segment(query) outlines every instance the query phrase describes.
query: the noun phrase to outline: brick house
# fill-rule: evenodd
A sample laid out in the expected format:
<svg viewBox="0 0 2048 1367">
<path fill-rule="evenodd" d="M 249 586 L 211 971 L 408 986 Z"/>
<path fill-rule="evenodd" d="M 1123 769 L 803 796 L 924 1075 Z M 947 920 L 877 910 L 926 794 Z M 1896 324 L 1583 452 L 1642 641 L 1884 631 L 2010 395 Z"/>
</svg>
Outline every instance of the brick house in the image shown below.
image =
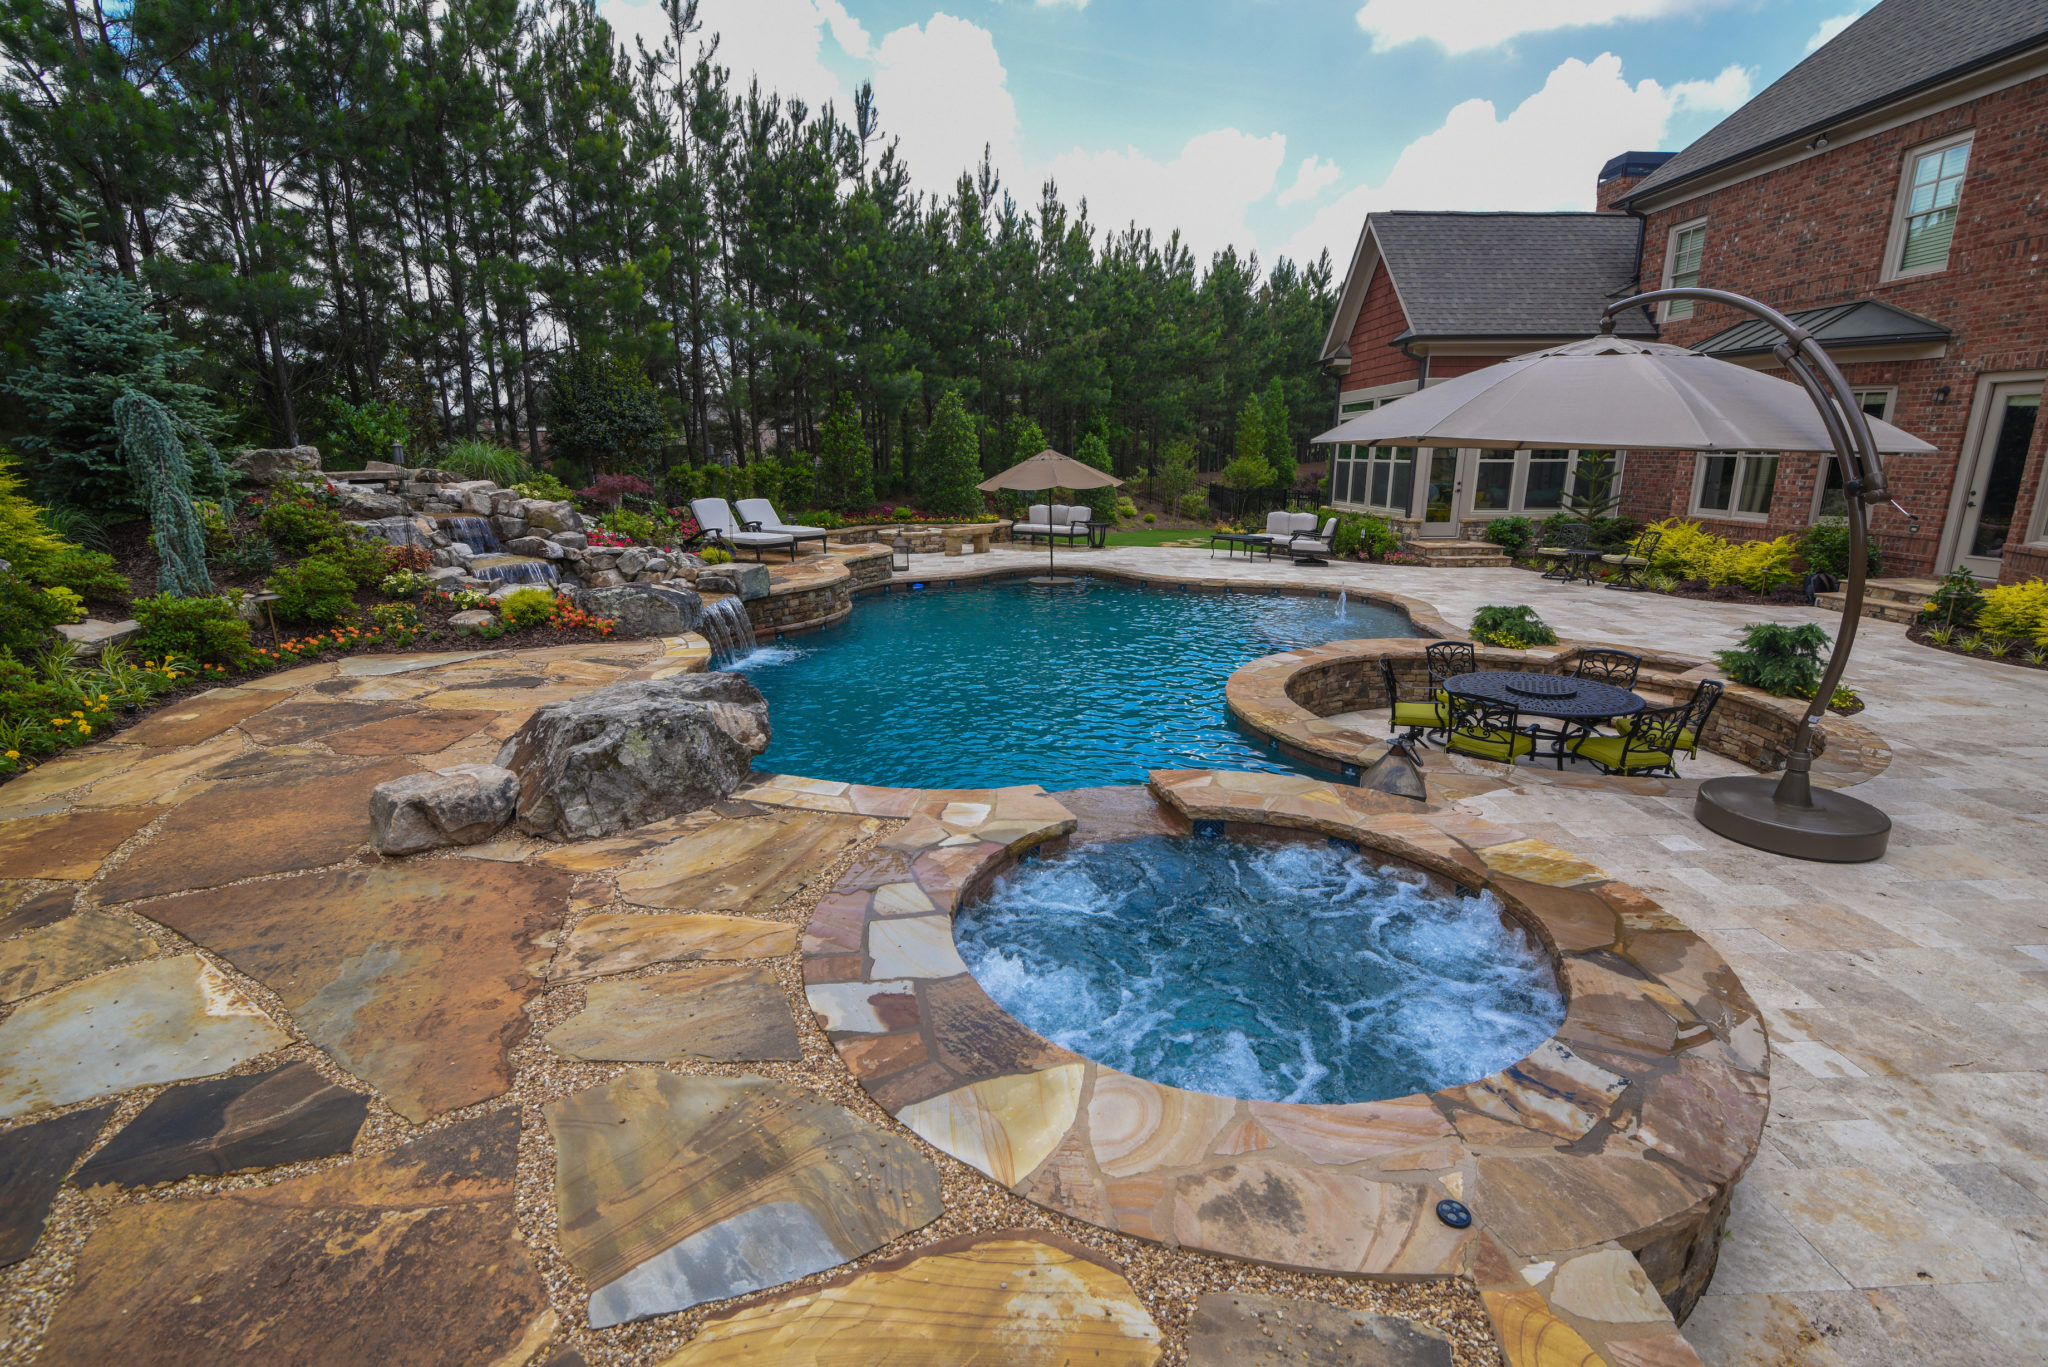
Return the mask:
<svg viewBox="0 0 2048 1367">
<path fill-rule="evenodd" d="M 1602 171 L 1598 214 L 1537 216 L 1561 220 L 1607 217 L 1639 230 L 1637 253 L 1619 289 L 1690 283 L 1742 292 L 1777 307 L 1814 332 L 1841 366 L 1865 408 L 1938 446 L 1935 456 L 1888 458 L 1887 469 L 1899 506 L 1874 510 L 1888 574 L 1930 575 L 1962 562 L 1982 577 L 2011 581 L 2048 572 L 2048 425 L 2036 421 L 2048 372 L 2048 0 L 1886 0 L 1677 155 L 1627 153 Z M 1724 536 L 1753 539 L 1798 529 L 1842 506 L 1832 459 L 1811 453 L 1751 456 L 1639 451 L 1624 455 L 1624 512 L 1636 518 L 1694 517 Z M 1655 322 L 1661 339 L 1776 372 L 1764 329 L 1727 309 L 1667 304 Z M 1373 299 L 1363 241 L 1339 308 L 1348 346 L 1325 346 L 1331 368 L 1344 364 L 1340 409 L 1385 370 L 1386 323 L 1361 305 L 1345 315 L 1356 283 L 1363 302 Z M 1584 274 L 1573 297 L 1593 312 L 1617 292 L 1617 270 L 1605 262 Z M 1556 251 L 1555 241 L 1532 234 L 1529 252 Z M 1493 216 L 1374 215 L 1373 220 Z M 1473 506 L 1465 518 L 1503 515 Z M 1377 362 L 1358 375 L 1358 357 Z"/>
</svg>

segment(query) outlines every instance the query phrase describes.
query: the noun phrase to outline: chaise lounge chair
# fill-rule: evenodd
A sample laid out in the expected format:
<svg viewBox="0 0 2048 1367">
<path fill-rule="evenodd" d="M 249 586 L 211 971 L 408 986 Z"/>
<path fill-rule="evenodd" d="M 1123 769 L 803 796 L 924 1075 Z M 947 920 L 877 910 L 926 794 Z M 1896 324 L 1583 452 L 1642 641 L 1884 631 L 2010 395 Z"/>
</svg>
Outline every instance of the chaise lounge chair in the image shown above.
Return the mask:
<svg viewBox="0 0 2048 1367">
<path fill-rule="evenodd" d="M 826 529 L 782 522 L 772 505 L 772 501 L 764 498 L 739 499 L 736 504 L 743 529 L 756 530 L 768 534 L 782 534 L 790 536 L 799 544 L 808 540 L 816 540 L 824 549 L 829 535 Z"/>
<path fill-rule="evenodd" d="M 752 549 L 760 561 L 765 549 L 787 549 L 793 562 L 796 557 L 796 540 L 792 535 L 780 532 L 773 533 L 748 528 L 736 518 L 726 500 L 720 498 L 692 499 L 691 508 L 704 537 L 723 543 L 734 550 Z"/>
</svg>

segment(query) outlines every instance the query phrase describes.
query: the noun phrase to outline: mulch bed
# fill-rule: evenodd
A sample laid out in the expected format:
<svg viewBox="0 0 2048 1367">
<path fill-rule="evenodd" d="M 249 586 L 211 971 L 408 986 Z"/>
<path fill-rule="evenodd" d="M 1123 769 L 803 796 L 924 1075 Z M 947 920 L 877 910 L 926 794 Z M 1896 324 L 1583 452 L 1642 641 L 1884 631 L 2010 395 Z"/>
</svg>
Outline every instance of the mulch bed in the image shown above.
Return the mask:
<svg viewBox="0 0 2048 1367">
<path fill-rule="evenodd" d="M 1908 627 L 1906 638 L 1929 649 L 2029 670 L 2048 670 L 2048 659 L 2038 664 L 2025 659 L 2023 652 L 2030 647 L 2027 643 L 2016 643 L 2005 656 L 1991 656 L 1979 651 L 1966 650 L 1956 644 L 1940 645 L 1928 639 L 1928 632 L 1941 624 L 1925 623 L 1916 621 Z M 1956 629 L 1955 636 L 1959 639 L 1974 633 L 1974 629 Z"/>
</svg>

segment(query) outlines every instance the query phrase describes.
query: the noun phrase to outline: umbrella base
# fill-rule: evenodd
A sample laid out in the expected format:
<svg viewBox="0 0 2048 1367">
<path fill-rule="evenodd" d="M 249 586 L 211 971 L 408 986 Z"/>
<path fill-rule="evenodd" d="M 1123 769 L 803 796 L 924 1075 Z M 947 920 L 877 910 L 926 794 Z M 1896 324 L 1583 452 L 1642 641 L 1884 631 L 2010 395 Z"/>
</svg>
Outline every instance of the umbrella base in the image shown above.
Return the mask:
<svg viewBox="0 0 2048 1367">
<path fill-rule="evenodd" d="M 1063 586 L 1076 584 L 1080 582 L 1078 578 L 1066 576 L 1048 575 L 1030 577 L 1024 582 L 1036 586 Z"/>
<path fill-rule="evenodd" d="M 1703 781 L 1698 789 L 1694 817 L 1706 828 L 1737 843 L 1794 858 L 1820 862 L 1869 862 L 1883 857 L 1892 825 L 1888 816 L 1874 806 L 1835 790 L 1811 791 L 1811 806 L 1779 802 L 1780 780 L 1765 776 L 1730 776 Z"/>
</svg>

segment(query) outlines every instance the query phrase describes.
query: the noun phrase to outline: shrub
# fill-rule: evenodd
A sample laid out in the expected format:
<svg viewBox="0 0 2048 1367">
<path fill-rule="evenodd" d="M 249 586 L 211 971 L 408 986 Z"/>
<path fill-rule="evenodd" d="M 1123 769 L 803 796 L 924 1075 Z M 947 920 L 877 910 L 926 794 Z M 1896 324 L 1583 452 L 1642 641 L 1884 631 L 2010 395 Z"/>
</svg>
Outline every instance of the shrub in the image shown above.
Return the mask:
<svg viewBox="0 0 2048 1367">
<path fill-rule="evenodd" d="M 1787 625 L 1774 623 L 1757 623 L 1745 628 L 1740 648 L 1716 652 L 1715 661 L 1733 681 L 1785 697 L 1811 697 L 1818 686 L 1824 666 L 1823 651 L 1829 644 L 1829 637 L 1818 624 Z"/>
<path fill-rule="evenodd" d="M 427 547 L 414 544 L 388 545 L 384 551 L 388 568 L 394 571 L 408 570 L 423 571 L 433 567 L 433 554 Z"/>
<path fill-rule="evenodd" d="M 266 582 L 266 588 L 279 595 L 276 611 L 289 621 L 325 625 L 339 621 L 353 611 L 356 582 L 348 569 L 323 555 L 313 555 L 273 573 Z"/>
<path fill-rule="evenodd" d="M 1960 565 L 1943 577 L 1935 593 L 1920 613 L 1920 621 L 1938 622 L 1951 627 L 1968 627 L 1976 621 L 1983 604 L 1984 597 L 1974 573 Z"/>
<path fill-rule="evenodd" d="M 66 588 L 86 600 L 108 602 L 124 599 L 131 591 L 130 581 L 120 573 L 112 556 L 103 553 L 68 547 L 48 561 L 41 575 L 45 583 Z"/>
<path fill-rule="evenodd" d="M 1717 567 L 1730 579 L 1757 594 L 1767 594 L 1784 585 L 1798 580 L 1800 575 L 1791 567 L 1797 548 L 1789 534 L 1770 541 L 1735 542 L 1722 555 Z"/>
<path fill-rule="evenodd" d="M 43 647 L 51 641 L 57 625 L 75 620 L 74 599 L 34 586 L 18 574 L 0 574 L 0 649 L 21 653 Z"/>
<path fill-rule="evenodd" d="M 1715 586 L 1738 584 L 1762 595 L 1800 578 L 1791 566 L 1797 547 L 1789 535 L 1770 541 L 1728 541 L 1705 530 L 1699 523 L 1673 518 L 1651 525 L 1663 535 L 1651 558 L 1651 569 L 1685 580 L 1697 580 Z"/>
<path fill-rule="evenodd" d="M 1472 618 L 1471 633 L 1474 639 L 1483 643 L 1510 648 L 1525 648 L 1529 646 L 1555 644 L 1557 640 L 1555 632 L 1527 605 L 1491 605 L 1480 608 Z"/>
<path fill-rule="evenodd" d="M 509 488 L 522 498 L 552 502 L 565 501 L 573 497 L 573 491 L 551 472 L 529 472 Z"/>
<path fill-rule="evenodd" d="M 343 534 L 322 543 L 314 548 L 315 555 L 330 562 L 347 574 L 353 586 L 358 589 L 374 588 L 391 570 L 387 543 L 351 528 L 344 528 Z"/>
<path fill-rule="evenodd" d="M 68 548 L 65 539 L 49 525 L 47 512 L 21 493 L 22 479 L 14 472 L 12 457 L 0 452 L 0 560 L 8 561 L 16 574 L 33 577 L 40 576 L 46 563 Z"/>
<path fill-rule="evenodd" d="M 1982 592 L 1982 605 L 1976 617 L 1976 624 L 1983 632 L 1997 637 L 2020 638 L 2048 644 L 2048 582 L 2037 579 L 2026 582 L 1992 587 Z"/>
<path fill-rule="evenodd" d="M 1338 525 L 1333 537 L 1332 552 L 1343 557 L 1362 552 L 1370 560 L 1383 560 L 1400 549 L 1401 537 L 1399 531 L 1384 520 L 1372 515 L 1353 515 L 1335 514 L 1333 510 L 1325 508 L 1318 512 L 1319 519 L 1326 520 L 1333 515 L 1338 517 Z"/>
<path fill-rule="evenodd" d="M 1808 571 L 1825 573 L 1839 580 L 1847 577 L 1849 567 L 1850 534 L 1847 519 L 1834 518 L 1822 520 L 1805 529 L 1798 538 L 1798 552 Z M 1866 545 L 1866 574 L 1874 576 L 1881 571 L 1881 553 L 1876 539 L 1868 538 Z"/>
<path fill-rule="evenodd" d="M 358 406 L 337 397 L 328 401 L 328 439 L 322 453 L 336 462 L 328 467 L 362 469 L 370 460 L 389 461 L 393 443 L 404 445 L 410 434 L 408 415 L 402 404 L 386 399 L 373 398 Z"/>
<path fill-rule="evenodd" d="M 428 575 L 412 570 L 399 570 L 385 577 L 379 584 L 379 590 L 391 599 L 414 599 L 432 588 L 436 582 Z"/>
<path fill-rule="evenodd" d="M 276 553 L 269 541 L 259 535 L 237 536 L 218 558 L 218 562 L 231 574 L 240 575 L 267 574 L 276 563 Z"/>
<path fill-rule="evenodd" d="M 619 535 L 637 542 L 649 542 L 655 539 L 656 525 L 652 516 L 628 509 L 617 509 L 602 515 L 597 519 L 600 526 Z"/>
<path fill-rule="evenodd" d="M 302 489 L 289 486 L 274 493 L 258 517 L 258 525 L 278 549 L 290 554 L 305 554 L 321 543 L 341 537 L 346 525 L 338 513 Z"/>
<path fill-rule="evenodd" d="M 650 463 L 670 440 L 670 430 L 654 388 L 641 366 L 587 346 L 557 364 L 545 399 L 544 418 L 549 447 L 558 457 L 593 470 L 606 464 L 632 466 Z"/>
<path fill-rule="evenodd" d="M 1502 547 L 1509 558 L 1514 559 L 1522 557 L 1532 544 L 1536 529 L 1531 519 L 1525 516 L 1511 516 L 1495 519 L 1488 523 L 1484 535 L 1486 540 Z"/>
<path fill-rule="evenodd" d="M 1152 524 L 1156 522 L 1157 514 L 1150 512 L 1143 514 L 1143 520 L 1148 524 Z"/>
<path fill-rule="evenodd" d="M 444 592 L 442 596 L 456 611 L 468 611 L 484 608 L 488 603 L 488 595 L 484 591 L 470 588 L 462 588 Z"/>
<path fill-rule="evenodd" d="M 1134 518 L 1139 514 L 1134 502 L 1126 497 L 1118 497 L 1114 511 L 1114 517 L 1119 521 Z"/>
<path fill-rule="evenodd" d="M 618 510 L 626 496 L 651 497 L 655 491 L 648 483 L 637 476 L 628 474 L 609 474 L 600 477 L 578 492 L 578 497 L 593 503 L 600 503 Z"/>
<path fill-rule="evenodd" d="M 905 522 L 917 520 L 917 514 L 914 509 L 906 506 L 899 506 L 892 509 L 890 516 L 891 520 Z"/>
<path fill-rule="evenodd" d="M 504 620 L 514 629 L 522 629 L 549 621 L 554 616 L 556 599 L 554 594 L 540 588 L 523 588 L 506 595 L 499 603 L 499 611 Z"/>
<path fill-rule="evenodd" d="M 438 468 L 462 475 L 466 479 L 487 479 L 500 486 L 508 488 L 529 477 L 530 472 L 523 454 L 516 450 L 491 442 L 476 439 L 467 439 L 453 442 L 434 458 Z"/>
<path fill-rule="evenodd" d="M 1199 521 L 1205 518 L 1208 510 L 1208 498 L 1205 490 L 1198 488 L 1191 488 L 1182 493 L 1173 505 L 1175 513 L 1185 519 Z"/>
<path fill-rule="evenodd" d="M 249 624 L 242 618 L 233 599 L 227 596 L 179 598 L 163 594 L 134 600 L 129 609 L 141 628 L 135 645 L 144 658 L 159 660 L 169 654 L 198 663 L 241 667 L 250 656 Z"/>
<path fill-rule="evenodd" d="M 707 565 L 721 565 L 731 563 L 733 559 L 731 552 L 721 547 L 710 546 L 701 551 L 701 557 Z"/>
<path fill-rule="evenodd" d="M 409 601 L 374 605 L 369 611 L 372 622 L 378 632 L 396 643 L 405 643 L 418 631 L 421 619 L 417 606 Z"/>
</svg>

